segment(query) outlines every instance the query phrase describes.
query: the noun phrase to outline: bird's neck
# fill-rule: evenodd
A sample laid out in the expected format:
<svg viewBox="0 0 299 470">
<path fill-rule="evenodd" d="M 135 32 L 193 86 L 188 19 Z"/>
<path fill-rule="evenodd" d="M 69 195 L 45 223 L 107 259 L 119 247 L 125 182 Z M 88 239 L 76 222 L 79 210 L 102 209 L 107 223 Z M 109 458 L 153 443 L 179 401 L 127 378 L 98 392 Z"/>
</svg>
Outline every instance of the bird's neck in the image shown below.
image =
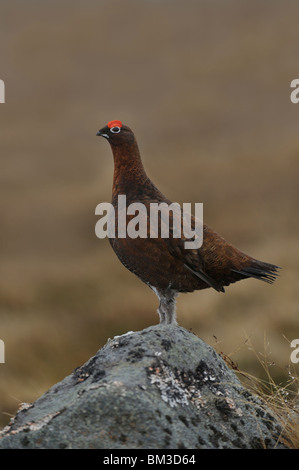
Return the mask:
<svg viewBox="0 0 299 470">
<path fill-rule="evenodd" d="M 127 144 L 123 144 L 120 146 L 113 146 L 112 148 L 114 159 L 113 195 L 113 197 L 119 194 L 125 194 L 133 188 L 133 185 L 144 185 L 148 179 L 142 163 L 137 143 L 135 141 Z"/>
</svg>

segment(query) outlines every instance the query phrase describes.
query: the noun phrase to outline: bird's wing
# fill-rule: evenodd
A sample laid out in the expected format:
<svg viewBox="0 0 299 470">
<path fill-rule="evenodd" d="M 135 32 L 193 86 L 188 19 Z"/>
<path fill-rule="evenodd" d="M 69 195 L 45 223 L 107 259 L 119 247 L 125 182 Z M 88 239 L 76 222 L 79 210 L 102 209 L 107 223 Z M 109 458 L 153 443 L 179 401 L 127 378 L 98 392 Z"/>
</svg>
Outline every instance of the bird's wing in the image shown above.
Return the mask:
<svg viewBox="0 0 299 470">
<path fill-rule="evenodd" d="M 199 222 L 193 215 L 191 218 L 191 227 L 183 226 L 183 217 L 180 218 L 181 228 L 181 236 L 176 238 L 174 232 L 175 220 L 178 224 L 178 215 L 170 212 L 169 215 L 169 238 L 164 238 L 164 242 L 171 255 L 181 260 L 187 270 L 191 272 L 209 286 L 220 292 L 224 292 L 224 287 L 210 275 L 207 272 L 205 268 L 205 247 L 186 249 L 186 242 L 194 241 L 194 237 L 195 223 L 197 223 L 199 227 Z M 203 237 L 207 235 L 211 238 L 213 231 L 203 224 Z M 223 239 L 215 233 L 214 239 L 215 238 Z M 210 244 L 211 251 L 213 251 L 213 244 Z M 217 255 L 216 251 L 214 259 Z"/>
<path fill-rule="evenodd" d="M 185 267 L 195 275 L 212 287 L 218 291 L 225 292 L 223 287 L 247 277 L 252 277 L 272 284 L 278 275 L 279 266 L 274 265 L 257 260 L 247 255 L 229 243 L 222 237 L 205 224 L 203 224 L 203 243 L 201 247 L 197 249 L 185 249 L 185 241 L 192 239 L 183 235 L 179 238 L 171 237 L 165 241 L 169 251 L 172 255 L 181 259 Z M 192 217 L 192 229 L 193 231 L 196 218 Z"/>
</svg>

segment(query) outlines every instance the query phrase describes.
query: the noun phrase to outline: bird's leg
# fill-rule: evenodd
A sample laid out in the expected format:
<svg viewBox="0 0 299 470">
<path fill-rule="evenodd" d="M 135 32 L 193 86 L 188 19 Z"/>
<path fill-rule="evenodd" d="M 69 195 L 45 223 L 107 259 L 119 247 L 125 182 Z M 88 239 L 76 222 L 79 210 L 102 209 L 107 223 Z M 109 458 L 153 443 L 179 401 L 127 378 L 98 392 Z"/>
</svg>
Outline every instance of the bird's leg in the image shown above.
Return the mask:
<svg viewBox="0 0 299 470">
<path fill-rule="evenodd" d="M 165 310 L 166 324 L 172 325 L 176 325 L 177 324 L 176 317 L 176 303 L 175 296 L 173 293 L 171 296 L 167 296 L 167 297 L 164 304 L 165 306 Z"/>
<path fill-rule="evenodd" d="M 160 298 L 160 303 L 157 311 L 158 311 L 159 316 L 160 320 L 160 324 L 165 324 L 165 316 L 164 307 L 161 299 Z"/>
<path fill-rule="evenodd" d="M 159 303 L 158 312 L 160 319 L 160 324 L 177 325 L 176 318 L 176 296 L 177 296 L 176 292 L 170 289 L 171 288 L 161 291 L 156 288 L 151 286 L 152 289 L 156 294 L 159 299 Z"/>
<path fill-rule="evenodd" d="M 163 293 L 161 292 L 156 288 L 152 286 L 150 286 L 157 296 L 159 300 L 159 306 L 157 310 L 160 320 L 160 324 L 165 324 L 165 315 L 163 299 L 164 299 Z"/>
<path fill-rule="evenodd" d="M 159 291 L 156 288 L 155 291 L 158 297 L 160 302 L 159 306 L 158 311 L 160 318 L 160 324 L 177 325 L 176 318 L 176 294 L 173 290 Z"/>
</svg>

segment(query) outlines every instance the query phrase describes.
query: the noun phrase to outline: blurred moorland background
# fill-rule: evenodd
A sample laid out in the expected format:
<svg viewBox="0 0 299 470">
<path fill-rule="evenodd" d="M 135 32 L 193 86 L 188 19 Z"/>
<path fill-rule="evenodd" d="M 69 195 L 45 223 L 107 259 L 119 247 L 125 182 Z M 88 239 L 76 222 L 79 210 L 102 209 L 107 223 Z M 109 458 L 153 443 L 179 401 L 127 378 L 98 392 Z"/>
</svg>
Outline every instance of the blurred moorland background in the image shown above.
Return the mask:
<svg viewBox="0 0 299 470">
<path fill-rule="evenodd" d="M 178 300 L 178 321 L 231 359 L 243 370 L 262 378 L 264 372 L 256 356 L 266 357 L 276 381 L 283 384 L 288 378 L 291 351 L 289 341 L 299 337 L 298 216 L 299 184 L 299 106 L 290 102 L 291 80 L 299 77 L 299 3 L 290 1 L 249 0 L 245 1 L 148 1 L 144 0 L 58 1 L 0 1 L 0 77 L 6 84 L 6 103 L 0 105 L 1 190 L 0 337 L 5 343 L 6 363 L 0 365 L 0 425 L 5 424 L 21 402 L 31 402 L 95 353 L 111 337 L 133 330 L 139 330 L 158 322 L 157 299 L 154 293 L 121 265 L 106 240 L 98 240 L 95 235 L 95 207 L 99 202 L 110 201 L 113 169 L 112 153 L 107 142 L 95 133 L 111 119 L 120 119 L 135 131 L 148 175 L 169 198 L 178 202 L 204 202 L 204 221 L 237 247 L 255 257 L 284 267 L 278 280 L 272 287 L 251 279 L 228 287 L 225 295 L 209 290 L 180 296 Z"/>
</svg>

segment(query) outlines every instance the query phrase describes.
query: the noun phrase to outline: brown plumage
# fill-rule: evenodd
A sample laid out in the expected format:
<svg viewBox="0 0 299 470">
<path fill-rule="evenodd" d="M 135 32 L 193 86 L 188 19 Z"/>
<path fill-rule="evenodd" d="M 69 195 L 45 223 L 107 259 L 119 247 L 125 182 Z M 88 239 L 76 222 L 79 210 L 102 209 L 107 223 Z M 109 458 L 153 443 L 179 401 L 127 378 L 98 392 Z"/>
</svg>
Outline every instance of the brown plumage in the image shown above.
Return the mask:
<svg viewBox="0 0 299 470">
<path fill-rule="evenodd" d="M 225 240 L 220 235 L 204 224 L 203 229 L 203 245 L 197 249 L 184 249 L 184 238 L 174 238 L 170 234 L 169 238 L 129 238 L 118 238 L 117 231 L 114 238 L 110 238 L 111 245 L 123 265 L 153 289 L 160 301 L 158 311 L 161 323 L 176 324 L 175 299 L 179 292 L 190 292 L 211 287 L 220 292 L 224 292 L 224 287 L 239 280 L 251 277 L 270 283 L 274 282 L 279 268 L 275 265 L 259 261 L 243 253 Z M 119 195 L 126 195 L 126 205 L 136 202 L 141 202 L 149 209 L 150 203 L 171 203 L 156 187 L 148 177 L 144 169 L 135 137 L 130 128 L 124 125 L 119 121 L 112 121 L 96 134 L 107 139 L 111 147 L 114 158 L 114 171 L 112 197 L 112 203 L 117 213 Z M 128 221 L 134 216 L 126 216 Z"/>
</svg>

